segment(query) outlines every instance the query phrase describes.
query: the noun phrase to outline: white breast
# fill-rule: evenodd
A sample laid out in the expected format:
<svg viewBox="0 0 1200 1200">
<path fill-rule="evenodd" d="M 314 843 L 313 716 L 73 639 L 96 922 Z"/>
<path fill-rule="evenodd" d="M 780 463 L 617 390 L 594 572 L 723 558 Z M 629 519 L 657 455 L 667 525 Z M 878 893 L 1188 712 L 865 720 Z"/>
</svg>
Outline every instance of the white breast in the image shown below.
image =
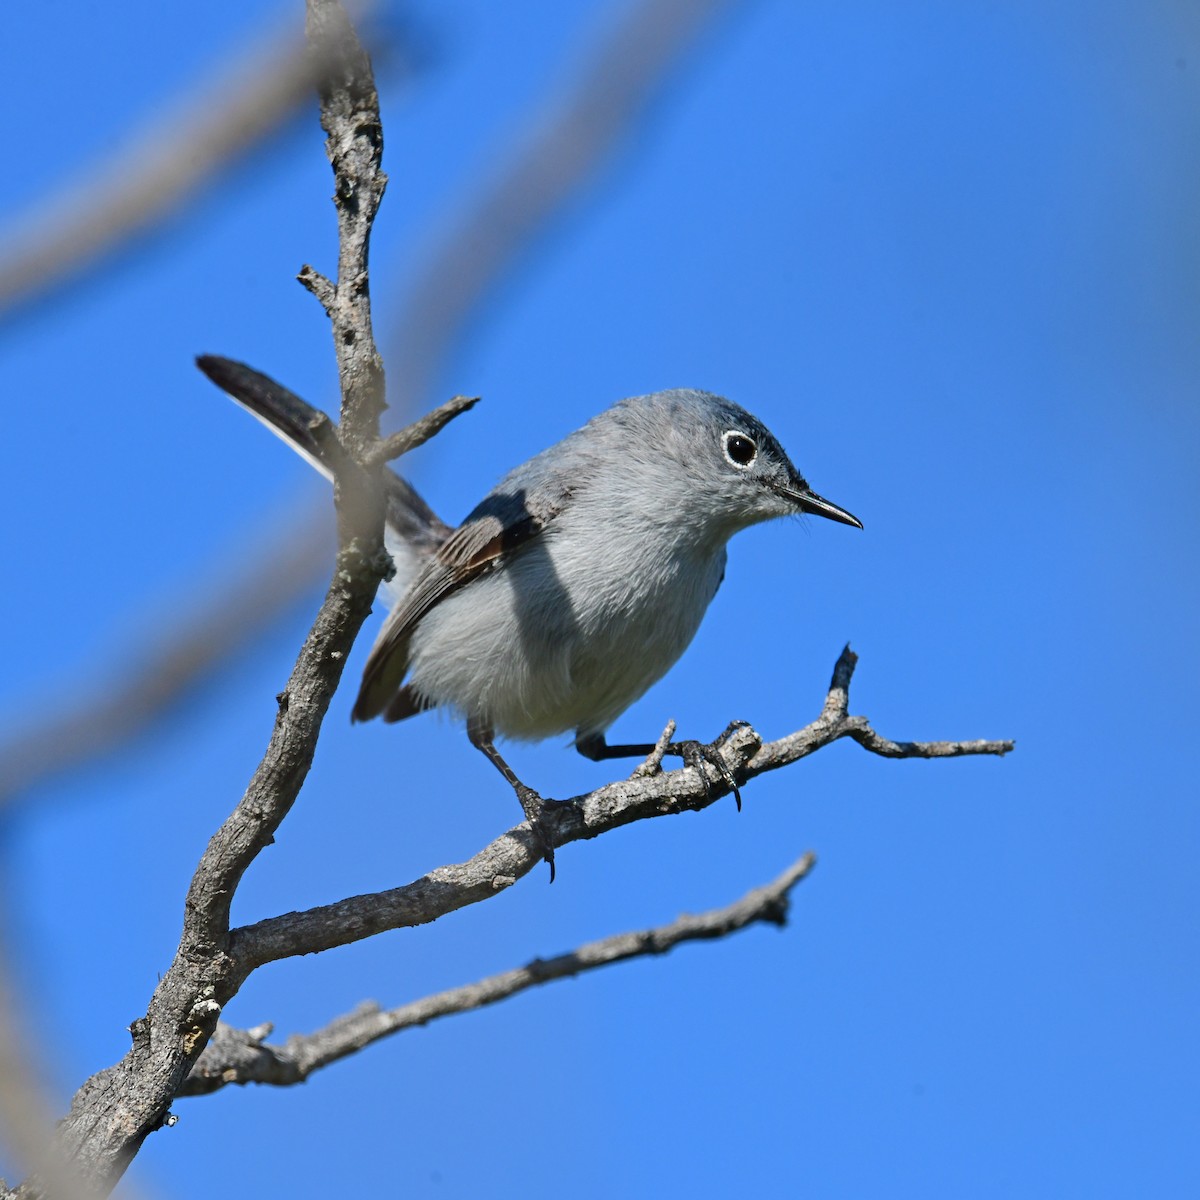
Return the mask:
<svg viewBox="0 0 1200 1200">
<path fill-rule="evenodd" d="M 409 679 L 425 698 L 465 716 L 483 716 L 504 736 L 534 741 L 573 730 L 585 733 L 602 731 L 672 666 L 692 639 L 719 584 L 725 564 L 725 545 L 697 546 L 687 530 L 637 519 L 635 514 L 573 511 L 553 522 L 544 533 L 494 571 L 448 597 L 421 620 L 413 636 Z"/>
</svg>

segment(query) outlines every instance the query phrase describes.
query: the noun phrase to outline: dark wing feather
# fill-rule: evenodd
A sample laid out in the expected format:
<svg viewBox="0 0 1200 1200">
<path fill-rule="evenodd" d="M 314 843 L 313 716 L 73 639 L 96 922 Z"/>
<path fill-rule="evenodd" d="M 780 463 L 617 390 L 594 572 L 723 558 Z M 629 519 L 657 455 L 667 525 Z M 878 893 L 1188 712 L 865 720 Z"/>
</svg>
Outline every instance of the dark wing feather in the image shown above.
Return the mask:
<svg viewBox="0 0 1200 1200">
<path fill-rule="evenodd" d="M 570 495 L 569 489 L 562 489 L 557 503 L 537 506 L 541 511 L 532 512 L 524 492 L 490 495 L 442 545 L 385 622 L 365 666 L 362 684 L 352 712 L 352 721 L 367 720 L 386 712 L 389 720 L 398 720 L 420 710 L 416 704 L 393 704 L 408 668 L 410 639 L 418 622 L 437 604 L 479 576 L 497 568 L 505 558 L 537 536 L 561 510 L 561 502 Z"/>
</svg>

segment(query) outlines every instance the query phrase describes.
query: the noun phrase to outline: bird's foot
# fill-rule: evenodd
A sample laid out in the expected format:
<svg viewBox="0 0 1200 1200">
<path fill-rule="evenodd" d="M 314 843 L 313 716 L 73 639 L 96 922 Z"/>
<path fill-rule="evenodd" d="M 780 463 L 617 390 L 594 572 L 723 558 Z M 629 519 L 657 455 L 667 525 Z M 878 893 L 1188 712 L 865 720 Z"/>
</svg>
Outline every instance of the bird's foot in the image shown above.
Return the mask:
<svg viewBox="0 0 1200 1200">
<path fill-rule="evenodd" d="M 516 782 L 514 787 L 536 845 L 549 867 L 551 884 L 555 879 L 556 873 L 554 849 L 546 819 L 548 814 L 568 806 L 571 802 L 543 798 L 535 791 L 522 783 Z"/>
<path fill-rule="evenodd" d="M 706 796 L 711 795 L 711 785 L 705 768 L 706 764 L 713 766 L 733 795 L 739 812 L 742 807 L 739 786 L 721 751 L 721 747 L 736 730 L 744 726 L 746 722 L 734 721 L 712 742 L 707 744 L 692 740 L 672 742 L 666 746 L 665 753 L 680 757 L 686 766 L 696 767 L 704 783 Z"/>
</svg>

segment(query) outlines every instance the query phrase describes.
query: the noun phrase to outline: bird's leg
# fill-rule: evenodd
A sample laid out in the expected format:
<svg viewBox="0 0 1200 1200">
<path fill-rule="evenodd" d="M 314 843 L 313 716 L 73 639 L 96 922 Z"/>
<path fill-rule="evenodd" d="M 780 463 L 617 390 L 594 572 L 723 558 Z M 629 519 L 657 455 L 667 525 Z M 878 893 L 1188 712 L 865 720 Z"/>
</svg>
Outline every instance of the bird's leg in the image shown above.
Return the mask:
<svg viewBox="0 0 1200 1200">
<path fill-rule="evenodd" d="M 704 764 L 712 764 L 734 796 L 738 811 L 741 811 L 741 798 L 737 782 L 719 749 L 734 731 L 747 723 L 734 720 L 712 743 L 706 744 L 693 740 L 672 741 L 665 746 L 664 753 L 680 757 L 686 766 L 697 768 L 704 783 L 707 795 L 710 787 Z M 578 751 L 593 762 L 624 757 L 645 757 L 657 750 L 657 745 L 648 743 L 609 745 L 601 731 L 577 737 L 575 744 Z"/>
<path fill-rule="evenodd" d="M 472 744 L 479 749 L 500 772 L 514 790 L 533 835 L 550 869 L 550 883 L 554 881 L 556 872 L 553 845 L 549 837 L 544 818 L 547 812 L 568 802 L 545 800 L 538 793 L 521 782 L 494 745 L 494 730 L 487 722 L 471 719 L 468 723 L 468 737 Z"/>
</svg>

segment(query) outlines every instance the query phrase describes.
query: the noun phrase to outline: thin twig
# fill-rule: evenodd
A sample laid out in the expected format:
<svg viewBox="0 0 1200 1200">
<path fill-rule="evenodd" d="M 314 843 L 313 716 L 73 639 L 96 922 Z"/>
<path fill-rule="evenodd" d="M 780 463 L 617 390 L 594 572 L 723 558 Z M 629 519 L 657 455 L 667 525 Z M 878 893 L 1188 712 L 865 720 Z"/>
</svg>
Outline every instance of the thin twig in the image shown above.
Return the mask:
<svg viewBox="0 0 1200 1200">
<path fill-rule="evenodd" d="M 269 1024 L 245 1032 L 221 1025 L 198 1061 L 180 1094 L 195 1095 L 213 1092 L 228 1084 L 253 1082 L 285 1085 L 301 1082 L 314 1072 L 387 1036 L 447 1016 L 494 1004 L 527 989 L 637 957 L 662 954 L 687 941 L 720 939 L 760 922 L 786 925 L 790 890 L 809 873 L 817 860 L 811 852 L 804 854 L 774 881 L 750 892 L 731 905 L 696 915 L 685 915 L 664 926 L 606 937 L 550 959 L 536 959 L 525 966 L 385 1011 L 368 1002 L 311 1035 L 292 1035 L 283 1046 L 268 1044 Z"/>
<path fill-rule="evenodd" d="M 634 777 L 651 776 L 658 774 L 661 770 L 666 751 L 672 740 L 676 731 L 676 722 L 672 717 L 667 723 L 647 757 L 633 771 Z"/>
<path fill-rule="evenodd" d="M 480 398 L 457 395 L 420 417 L 408 425 L 384 438 L 368 459 L 373 464 L 394 461 L 421 445 L 441 431 L 451 420 L 474 407 Z"/>
<path fill-rule="evenodd" d="M 816 721 L 793 734 L 762 746 L 743 767 L 745 778 L 788 765 L 843 737 L 851 738 L 870 752 L 892 758 L 931 758 L 982 755 L 1002 756 L 1014 750 L 1015 743 L 1010 740 L 986 740 L 919 742 L 893 742 L 875 733 L 866 717 L 849 715 L 849 686 L 858 658 L 847 644 L 837 661 L 822 712 Z"/>
</svg>

